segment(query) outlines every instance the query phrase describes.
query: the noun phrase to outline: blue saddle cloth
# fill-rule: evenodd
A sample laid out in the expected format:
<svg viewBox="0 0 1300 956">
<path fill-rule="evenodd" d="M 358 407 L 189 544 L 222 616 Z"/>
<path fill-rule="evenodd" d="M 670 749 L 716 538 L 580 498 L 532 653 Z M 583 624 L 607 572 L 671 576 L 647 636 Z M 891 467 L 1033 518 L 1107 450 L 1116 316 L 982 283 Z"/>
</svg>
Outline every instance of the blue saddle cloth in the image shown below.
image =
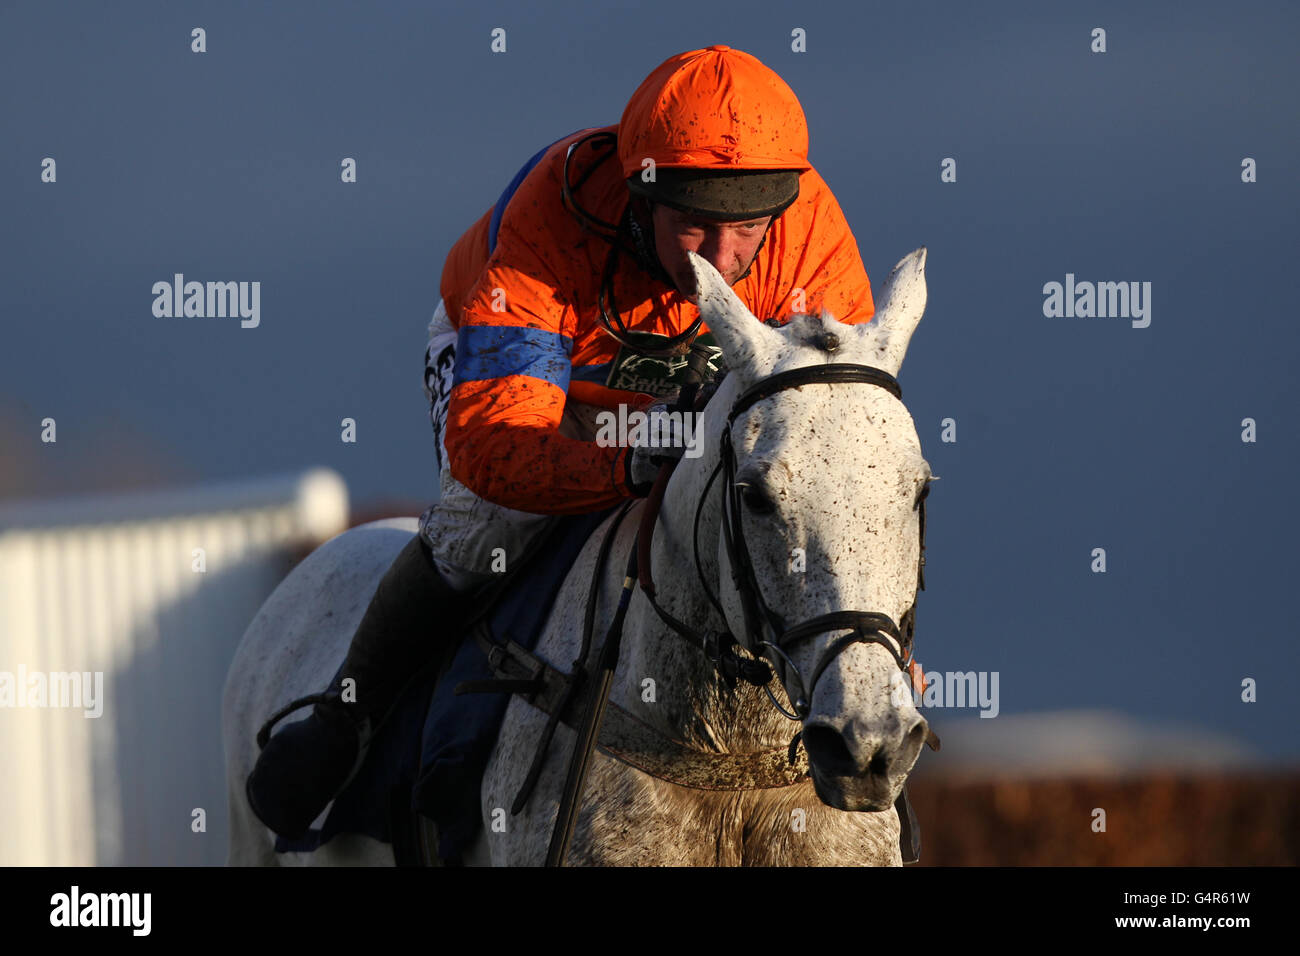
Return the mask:
<svg viewBox="0 0 1300 956">
<path fill-rule="evenodd" d="M 296 842 L 277 838 L 276 852 L 312 852 L 339 833 L 361 833 L 384 842 L 394 843 L 394 818 L 401 824 L 412 809 L 434 820 L 439 834 L 438 854 L 444 863 L 456 862 L 472 844 L 482 824 L 479 794 L 482 776 L 509 703 L 509 694 L 469 694 L 455 697 L 453 688 L 462 681 L 490 679 L 494 676 L 478 643 L 464 639 L 440 681 L 433 673 L 409 686 L 371 745 L 359 773 L 336 798 L 320 829 L 313 829 Z M 493 642 L 504 643 L 508 638 L 528 649 L 533 649 L 566 575 L 590 535 L 615 509 L 594 514 L 559 517 L 536 556 L 513 577 L 513 583 L 486 619 Z M 431 621 L 436 619 L 436 609 L 430 609 Z"/>
</svg>

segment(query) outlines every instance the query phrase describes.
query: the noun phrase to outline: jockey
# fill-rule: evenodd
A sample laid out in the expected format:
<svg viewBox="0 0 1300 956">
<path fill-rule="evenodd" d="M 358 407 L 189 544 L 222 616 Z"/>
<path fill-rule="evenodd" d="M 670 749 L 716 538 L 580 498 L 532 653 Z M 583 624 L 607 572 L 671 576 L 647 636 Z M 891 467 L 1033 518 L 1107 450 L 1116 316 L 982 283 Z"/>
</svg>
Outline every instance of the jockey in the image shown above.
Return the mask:
<svg viewBox="0 0 1300 956">
<path fill-rule="evenodd" d="M 498 201 L 450 249 L 426 352 L 425 383 L 440 465 L 441 499 L 420 518 L 420 530 L 389 568 L 362 620 L 340 673 L 307 717 L 271 736 L 247 782 L 249 805 L 271 829 L 291 839 L 301 835 L 360 766 L 369 743 L 413 673 L 454 648 L 479 586 L 538 539 L 558 515 L 597 512 L 649 491 L 665 448 L 602 447 L 595 440 L 594 413 L 626 404 L 642 409 L 672 394 L 684 381 L 687 345 L 710 345 L 714 371 L 721 354 L 700 320 L 688 250 L 710 261 L 754 314 L 775 319 L 824 310 L 845 323 L 869 322 L 874 313 L 871 289 L 854 239 L 829 188 L 807 161 L 808 133 L 802 107 L 784 80 L 754 57 L 725 46 L 715 46 L 670 57 L 638 87 L 616 126 L 579 130 L 532 156 Z"/>
</svg>

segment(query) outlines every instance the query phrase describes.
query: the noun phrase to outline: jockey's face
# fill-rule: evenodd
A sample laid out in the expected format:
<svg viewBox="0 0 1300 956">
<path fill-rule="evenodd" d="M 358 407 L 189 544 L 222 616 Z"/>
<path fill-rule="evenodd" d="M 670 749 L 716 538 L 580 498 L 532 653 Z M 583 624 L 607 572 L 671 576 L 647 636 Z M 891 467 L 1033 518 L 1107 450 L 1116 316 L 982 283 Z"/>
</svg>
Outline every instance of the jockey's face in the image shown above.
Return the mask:
<svg viewBox="0 0 1300 956">
<path fill-rule="evenodd" d="M 694 252 L 709 261 L 730 285 L 734 285 L 750 266 L 761 244 L 772 217 L 738 221 L 724 221 L 707 219 L 656 204 L 653 209 L 653 221 L 657 255 L 664 268 L 674 279 L 678 289 L 690 302 L 696 302 L 694 277 L 686 252 Z"/>
</svg>

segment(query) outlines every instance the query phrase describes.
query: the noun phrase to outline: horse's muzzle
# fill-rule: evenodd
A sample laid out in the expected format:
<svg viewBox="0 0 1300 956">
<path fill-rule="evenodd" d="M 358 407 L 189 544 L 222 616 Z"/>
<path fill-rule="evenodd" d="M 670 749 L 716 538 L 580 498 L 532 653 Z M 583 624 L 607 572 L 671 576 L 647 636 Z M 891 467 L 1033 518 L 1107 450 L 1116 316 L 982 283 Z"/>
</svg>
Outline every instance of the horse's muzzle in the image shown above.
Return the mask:
<svg viewBox="0 0 1300 956">
<path fill-rule="evenodd" d="M 876 728 L 838 728 L 827 718 L 813 717 L 806 722 L 802 735 L 816 792 L 824 803 L 840 810 L 878 812 L 892 807 L 927 737 L 928 726 L 921 714 L 914 714 L 914 719 L 904 725 L 898 725 L 892 734 Z"/>
</svg>

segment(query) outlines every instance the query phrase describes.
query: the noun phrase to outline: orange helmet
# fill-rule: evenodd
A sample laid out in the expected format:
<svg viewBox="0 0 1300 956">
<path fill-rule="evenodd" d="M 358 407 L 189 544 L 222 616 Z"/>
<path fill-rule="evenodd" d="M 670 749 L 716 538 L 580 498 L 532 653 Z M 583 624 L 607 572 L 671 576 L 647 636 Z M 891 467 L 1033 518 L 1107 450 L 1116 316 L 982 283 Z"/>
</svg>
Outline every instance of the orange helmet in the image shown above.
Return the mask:
<svg viewBox="0 0 1300 956">
<path fill-rule="evenodd" d="M 799 173 L 809 168 L 807 123 L 794 91 L 774 72 L 751 55 L 725 46 L 713 46 L 670 57 L 646 78 L 631 97 L 618 127 L 618 154 L 630 191 L 653 201 L 708 218 L 740 220 L 779 214 L 798 197 Z M 647 160 L 653 161 L 653 181 L 642 180 Z"/>
</svg>

